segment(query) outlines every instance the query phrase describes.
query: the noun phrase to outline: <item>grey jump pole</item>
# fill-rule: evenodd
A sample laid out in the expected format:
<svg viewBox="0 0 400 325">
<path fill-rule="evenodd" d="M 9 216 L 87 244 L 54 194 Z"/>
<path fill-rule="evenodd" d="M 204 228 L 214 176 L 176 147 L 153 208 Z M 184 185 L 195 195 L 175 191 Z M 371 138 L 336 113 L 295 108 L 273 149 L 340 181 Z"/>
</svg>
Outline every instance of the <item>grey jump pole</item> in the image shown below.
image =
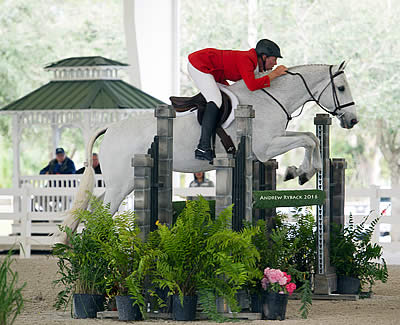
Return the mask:
<svg viewBox="0 0 400 325">
<path fill-rule="evenodd" d="M 345 220 L 344 214 L 345 196 L 345 170 L 347 166 L 346 160 L 342 158 L 333 158 L 331 161 L 330 189 L 330 222 L 333 223 L 344 226 Z"/>
<path fill-rule="evenodd" d="M 132 167 L 134 167 L 134 206 L 135 210 L 136 220 L 141 231 L 140 235 L 144 241 L 151 230 L 151 218 L 150 207 L 151 193 L 150 195 L 151 187 L 151 170 L 153 166 L 153 160 L 149 154 L 136 154 L 132 159 Z"/>
<path fill-rule="evenodd" d="M 156 183 L 157 191 L 154 195 L 157 195 L 157 216 L 159 221 L 164 224 L 171 225 L 173 216 L 172 201 L 172 183 L 173 161 L 173 118 L 175 118 L 175 111 L 171 106 L 165 105 L 158 105 L 155 110 L 155 116 L 157 119 L 157 162 L 153 161 L 150 154 L 138 154 L 133 157 L 132 162 L 132 167 L 134 167 L 134 206 L 138 224 L 142 231 L 143 238 L 146 238 L 147 234 L 154 228 L 151 218 L 151 185 L 152 167 L 157 166 L 157 179 L 153 181 Z"/>
<path fill-rule="evenodd" d="M 244 158 L 244 174 L 245 182 L 244 187 L 245 191 L 244 198 L 244 214 L 242 217 L 248 222 L 252 222 L 252 195 L 253 187 L 252 183 L 253 179 L 253 163 L 252 140 L 252 135 L 253 131 L 252 124 L 253 120 L 255 117 L 255 111 L 251 105 L 238 105 L 234 112 L 235 112 L 236 130 L 237 142 L 244 140 L 245 147 Z"/>
<path fill-rule="evenodd" d="M 329 140 L 330 136 L 330 125 L 332 124 L 332 120 L 328 114 L 317 114 L 314 119 L 314 123 L 316 126 L 316 135 L 320 142 L 320 151 L 322 162 L 322 170 L 317 173 L 316 178 L 316 185 L 318 190 L 323 190 L 326 194 L 325 204 L 317 206 L 316 220 L 317 228 L 317 268 L 315 278 L 315 283 L 314 294 L 328 295 L 337 290 L 337 279 L 335 270 L 330 263 L 330 243 L 331 203 L 330 190 L 331 162 L 330 159 L 330 144 Z"/>
<path fill-rule="evenodd" d="M 278 168 L 278 162 L 274 159 L 270 159 L 269 161 L 263 162 L 256 160 L 253 163 L 253 190 L 257 191 L 272 190 L 276 190 L 277 183 L 276 182 L 276 172 Z M 272 229 L 274 226 L 274 217 L 276 217 L 276 209 L 275 208 L 271 209 L 253 209 L 253 220 L 266 220 L 268 229 Z"/>
<path fill-rule="evenodd" d="M 159 139 L 159 150 L 158 175 L 159 179 L 158 202 L 158 218 L 161 223 L 169 225 L 172 225 L 173 218 L 172 197 L 172 189 L 173 157 L 173 120 L 176 116 L 175 110 L 169 105 L 158 105 L 155 110 L 155 116 L 157 119 L 157 135 Z"/>
<path fill-rule="evenodd" d="M 231 205 L 233 201 L 232 193 L 233 181 L 233 169 L 235 166 L 235 160 L 231 154 L 222 153 L 220 154 L 216 154 L 216 158 L 214 158 L 213 164 L 216 169 L 216 192 L 215 215 L 218 216 L 225 209 Z"/>
</svg>

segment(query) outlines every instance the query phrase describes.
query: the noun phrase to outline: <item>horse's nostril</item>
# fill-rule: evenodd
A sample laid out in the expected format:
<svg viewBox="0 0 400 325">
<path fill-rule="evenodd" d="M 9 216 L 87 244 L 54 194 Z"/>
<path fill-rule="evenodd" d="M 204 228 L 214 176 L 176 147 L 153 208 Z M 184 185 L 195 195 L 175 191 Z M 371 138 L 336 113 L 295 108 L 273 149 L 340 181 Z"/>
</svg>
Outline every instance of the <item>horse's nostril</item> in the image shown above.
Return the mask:
<svg viewBox="0 0 400 325">
<path fill-rule="evenodd" d="M 356 119 L 352 119 L 351 121 L 352 125 L 354 125 L 358 123 L 358 120 Z"/>
</svg>

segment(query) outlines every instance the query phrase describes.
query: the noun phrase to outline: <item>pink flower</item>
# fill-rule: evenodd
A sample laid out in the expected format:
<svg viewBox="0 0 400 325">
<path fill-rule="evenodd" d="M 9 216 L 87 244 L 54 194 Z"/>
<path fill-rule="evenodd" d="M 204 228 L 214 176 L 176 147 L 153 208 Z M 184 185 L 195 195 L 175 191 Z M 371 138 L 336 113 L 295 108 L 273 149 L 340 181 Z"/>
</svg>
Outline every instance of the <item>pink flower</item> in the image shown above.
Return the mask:
<svg viewBox="0 0 400 325">
<path fill-rule="evenodd" d="M 279 292 L 280 294 L 284 294 L 285 290 L 291 295 L 296 288 L 296 285 L 293 283 L 289 283 L 292 279 L 290 275 L 278 269 L 272 269 L 268 267 L 264 271 L 264 276 L 262 280 L 261 281 L 262 287 L 266 290 L 268 286 L 268 284 L 278 283 L 280 287 L 271 287 L 271 289 L 275 292 Z"/>
<path fill-rule="evenodd" d="M 266 290 L 269 282 L 268 279 L 269 278 L 264 277 L 261 281 L 262 287 L 265 291 Z"/>
<path fill-rule="evenodd" d="M 275 283 L 279 282 L 282 277 L 283 277 L 283 273 L 280 270 L 276 269 L 268 269 L 266 273 L 267 273 L 266 275 L 270 283 Z"/>
<path fill-rule="evenodd" d="M 284 294 L 284 291 L 280 291 L 279 294 Z"/>
<path fill-rule="evenodd" d="M 285 272 L 282 272 L 287 279 L 287 283 L 289 283 L 291 280 L 291 276 Z"/>
<path fill-rule="evenodd" d="M 291 294 L 295 291 L 293 290 L 296 290 L 296 285 L 293 283 L 288 283 L 286 286 L 286 290 L 288 291 L 289 295 L 293 295 Z"/>
<path fill-rule="evenodd" d="M 286 285 L 287 283 L 287 278 L 284 276 L 282 276 L 279 280 L 279 284 L 282 286 Z"/>
</svg>

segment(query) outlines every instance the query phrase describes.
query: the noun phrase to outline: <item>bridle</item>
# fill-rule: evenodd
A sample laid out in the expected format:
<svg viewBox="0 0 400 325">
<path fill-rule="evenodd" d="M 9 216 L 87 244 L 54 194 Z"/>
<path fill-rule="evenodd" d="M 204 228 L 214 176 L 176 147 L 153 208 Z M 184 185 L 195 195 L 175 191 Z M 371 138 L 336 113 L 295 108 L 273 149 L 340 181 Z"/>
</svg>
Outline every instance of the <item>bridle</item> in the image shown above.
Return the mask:
<svg viewBox="0 0 400 325">
<path fill-rule="evenodd" d="M 337 116 L 340 118 L 345 114 L 340 112 L 343 108 L 355 105 L 354 101 L 344 104 L 340 104 L 336 89 L 334 82 L 334 78 L 344 73 L 344 70 L 337 71 L 336 73 L 332 73 L 332 67 L 334 66 L 330 65 L 329 70 L 330 76 L 330 80 L 328 84 L 323 89 L 317 99 L 314 95 L 313 95 L 303 76 L 299 72 L 294 72 L 286 71 L 287 74 L 300 77 L 307 91 L 311 98 L 311 99 L 304 102 L 302 106 L 301 110 L 299 114 L 295 116 L 291 116 L 286 109 L 273 95 L 268 92 L 263 88 L 261 90 L 271 97 L 280 107 L 283 110 L 287 117 L 286 128 L 290 120 L 301 115 L 304 107 L 307 102 L 313 101 L 322 109 L 333 116 Z M 325 90 L 329 87 L 330 84 L 332 88 L 333 101 L 336 108 L 332 111 L 330 111 L 324 107 L 320 103 L 320 99 Z"/>
<path fill-rule="evenodd" d="M 337 71 L 337 72 L 333 74 L 332 71 L 332 66 L 333 68 L 332 64 L 329 68 L 330 77 L 330 81 L 326 87 L 322 90 L 318 98 L 317 102 L 320 107 L 319 102 L 319 101 L 323 93 L 328 87 L 330 84 L 332 87 L 333 100 L 335 105 L 335 110 L 331 112 L 325 109 L 321 106 L 324 110 L 328 112 L 334 116 L 338 115 L 337 111 L 338 111 L 349 106 L 355 105 L 354 101 L 341 105 L 340 104 L 336 89 L 334 82 L 334 78 L 344 73 L 344 70 Z M 305 83 L 304 78 L 302 78 L 304 83 Z"/>
</svg>

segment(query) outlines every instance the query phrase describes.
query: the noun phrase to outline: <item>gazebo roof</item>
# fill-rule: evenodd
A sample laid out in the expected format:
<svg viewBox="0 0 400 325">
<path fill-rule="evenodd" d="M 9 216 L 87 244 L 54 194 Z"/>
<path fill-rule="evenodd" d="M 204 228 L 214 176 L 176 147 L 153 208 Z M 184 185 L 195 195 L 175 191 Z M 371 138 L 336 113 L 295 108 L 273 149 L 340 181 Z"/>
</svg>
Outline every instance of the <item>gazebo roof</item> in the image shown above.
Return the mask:
<svg viewBox="0 0 400 325">
<path fill-rule="evenodd" d="M 2 108 L 0 111 L 46 110 L 83 109 L 106 109 L 113 108 L 117 109 L 132 108 L 153 108 L 159 104 L 163 104 L 163 102 L 151 96 L 129 84 L 121 80 L 81 80 L 77 81 L 52 81 L 19 99 Z"/>
<path fill-rule="evenodd" d="M 45 66 L 45 69 L 53 68 L 68 67 L 79 67 L 86 66 L 84 67 L 93 66 L 128 66 L 128 64 L 123 63 L 113 60 L 105 58 L 101 56 L 90 56 L 88 57 L 74 57 L 63 59 Z"/>
<path fill-rule="evenodd" d="M 112 60 L 99 56 L 93 56 L 89 57 L 77 57 L 64 59 L 46 66 L 45 69 L 54 73 L 54 78 L 48 83 L 19 99 L 0 109 L 0 112 L 11 111 L 65 110 L 100 109 L 153 108 L 159 104 L 163 104 L 163 102 L 133 86 L 121 80 L 118 75 L 118 70 L 126 68 L 127 64 Z"/>
</svg>

